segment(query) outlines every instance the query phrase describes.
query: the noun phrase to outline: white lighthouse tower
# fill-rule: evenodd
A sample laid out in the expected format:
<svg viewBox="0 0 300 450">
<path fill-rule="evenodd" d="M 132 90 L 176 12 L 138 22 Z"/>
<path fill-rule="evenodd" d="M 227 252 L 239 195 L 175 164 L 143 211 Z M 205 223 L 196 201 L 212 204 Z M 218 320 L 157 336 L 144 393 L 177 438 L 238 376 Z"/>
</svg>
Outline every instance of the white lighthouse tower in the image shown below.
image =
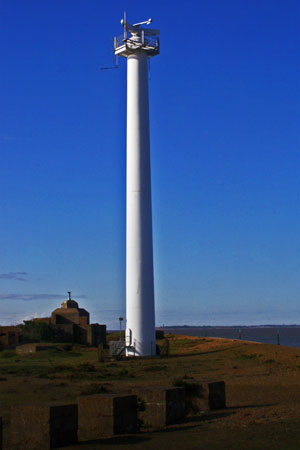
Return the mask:
<svg viewBox="0 0 300 450">
<path fill-rule="evenodd" d="M 126 354 L 139 356 L 156 355 L 153 265 L 152 224 L 150 153 L 148 84 L 148 71 L 147 62 L 149 58 L 159 53 L 159 30 L 155 30 L 141 27 L 141 25 L 148 25 L 153 20 L 150 20 L 132 25 L 127 22 L 125 14 L 121 22 L 124 28 L 124 33 L 114 39 L 114 45 L 115 55 L 127 58 L 127 164 L 126 211 Z"/>
</svg>

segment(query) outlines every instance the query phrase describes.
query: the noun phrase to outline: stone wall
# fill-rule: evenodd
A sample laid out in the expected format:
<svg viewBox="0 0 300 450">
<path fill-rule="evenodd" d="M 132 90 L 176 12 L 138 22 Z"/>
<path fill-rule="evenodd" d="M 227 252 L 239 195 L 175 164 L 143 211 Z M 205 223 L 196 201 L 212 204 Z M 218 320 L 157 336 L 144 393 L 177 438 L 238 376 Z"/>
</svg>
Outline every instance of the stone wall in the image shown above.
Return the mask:
<svg viewBox="0 0 300 450">
<path fill-rule="evenodd" d="M 185 388 L 165 386 L 150 386 L 146 388 L 131 389 L 131 394 L 103 394 L 83 396 L 79 397 L 77 404 L 39 404 L 16 406 L 11 408 L 10 450 L 42 450 L 76 444 L 77 440 L 85 442 L 111 438 L 118 435 L 135 433 L 139 431 L 139 426 L 143 421 L 145 426 L 155 429 L 161 429 L 173 424 L 183 422 L 185 418 Z M 209 410 L 217 407 L 225 407 L 225 383 L 221 382 L 200 383 L 202 388 L 198 391 L 190 391 L 189 396 L 194 396 L 196 401 L 206 399 L 205 407 Z M 1 450 L 1 437 L 2 423 L 0 417 L 0 450 Z"/>
</svg>

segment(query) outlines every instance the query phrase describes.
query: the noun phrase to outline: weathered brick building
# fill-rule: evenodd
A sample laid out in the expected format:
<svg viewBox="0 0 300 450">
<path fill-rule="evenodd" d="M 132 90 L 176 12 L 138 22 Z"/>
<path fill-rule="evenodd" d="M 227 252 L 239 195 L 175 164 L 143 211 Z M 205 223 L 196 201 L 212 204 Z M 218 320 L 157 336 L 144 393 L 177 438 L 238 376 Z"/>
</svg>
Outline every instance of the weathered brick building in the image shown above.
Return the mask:
<svg viewBox="0 0 300 450">
<path fill-rule="evenodd" d="M 61 303 L 61 307 L 56 309 L 52 312 L 51 317 L 39 318 L 31 319 L 35 324 L 44 323 L 50 326 L 53 333 L 53 341 L 58 342 L 67 340 L 67 341 L 86 345 L 97 346 L 100 344 L 106 345 L 106 325 L 95 323 L 90 325 L 90 316 L 89 312 L 82 308 L 80 308 L 77 302 L 71 298 L 71 292 L 69 292 L 69 298 Z M 0 326 L 0 350 L 2 349 L 13 348 L 20 343 L 20 337 L 22 334 L 22 326 Z"/>
<path fill-rule="evenodd" d="M 12 348 L 19 344 L 19 340 L 21 332 L 21 328 L 14 326 L 0 326 L 0 350 L 3 349 L 7 349 Z"/>
<path fill-rule="evenodd" d="M 69 298 L 62 303 L 61 308 L 58 308 L 53 311 L 51 317 L 50 322 L 53 327 L 73 337 L 73 341 L 84 344 L 95 346 L 99 344 L 106 344 L 106 325 L 94 324 L 90 324 L 89 321 L 90 317 L 89 312 L 82 308 L 79 308 L 78 303 L 71 298 L 71 294 L 69 291 Z"/>
</svg>

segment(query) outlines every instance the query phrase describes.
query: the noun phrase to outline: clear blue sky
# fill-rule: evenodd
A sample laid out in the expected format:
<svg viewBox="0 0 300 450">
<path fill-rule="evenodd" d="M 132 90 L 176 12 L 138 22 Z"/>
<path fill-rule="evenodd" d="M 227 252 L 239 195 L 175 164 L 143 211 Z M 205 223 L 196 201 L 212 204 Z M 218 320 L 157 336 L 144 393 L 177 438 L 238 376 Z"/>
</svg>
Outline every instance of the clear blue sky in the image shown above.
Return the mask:
<svg viewBox="0 0 300 450">
<path fill-rule="evenodd" d="M 100 66 L 113 64 L 112 37 L 122 32 L 120 20 L 126 8 L 128 21 L 134 22 L 153 17 L 153 27 L 161 29 L 161 54 L 151 60 L 150 103 L 156 310 L 157 324 L 228 324 L 300 323 L 299 94 L 299 0 L 217 0 L 160 2 L 77 0 L 1 0 L 0 10 L 0 324 L 15 323 L 25 318 L 49 314 L 72 290 L 72 297 L 91 312 L 91 320 L 117 327 L 119 314 L 125 314 L 125 206 L 126 60 L 121 60 L 119 70 L 99 71 Z"/>
</svg>

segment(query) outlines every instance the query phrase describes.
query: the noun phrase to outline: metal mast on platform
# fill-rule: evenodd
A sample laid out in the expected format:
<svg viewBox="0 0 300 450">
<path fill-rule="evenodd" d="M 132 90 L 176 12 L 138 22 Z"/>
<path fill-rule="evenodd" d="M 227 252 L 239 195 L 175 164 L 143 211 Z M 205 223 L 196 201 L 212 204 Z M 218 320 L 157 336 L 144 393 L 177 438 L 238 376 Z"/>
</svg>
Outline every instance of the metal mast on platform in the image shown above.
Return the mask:
<svg viewBox="0 0 300 450">
<path fill-rule="evenodd" d="M 148 58 L 159 54 L 159 31 L 140 27 L 151 23 L 152 19 L 132 25 L 127 22 L 125 14 L 121 22 L 124 28 L 124 33 L 120 36 L 114 38 L 114 47 L 115 55 L 127 58 L 127 169 L 126 206 L 126 355 L 144 356 L 156 354 L 154 296 L 153 259 L 152 230 L 151 182 L 150 163 L 149 109 L 148 94 L 148 69 L 147 64 Z"/>
</svg>

